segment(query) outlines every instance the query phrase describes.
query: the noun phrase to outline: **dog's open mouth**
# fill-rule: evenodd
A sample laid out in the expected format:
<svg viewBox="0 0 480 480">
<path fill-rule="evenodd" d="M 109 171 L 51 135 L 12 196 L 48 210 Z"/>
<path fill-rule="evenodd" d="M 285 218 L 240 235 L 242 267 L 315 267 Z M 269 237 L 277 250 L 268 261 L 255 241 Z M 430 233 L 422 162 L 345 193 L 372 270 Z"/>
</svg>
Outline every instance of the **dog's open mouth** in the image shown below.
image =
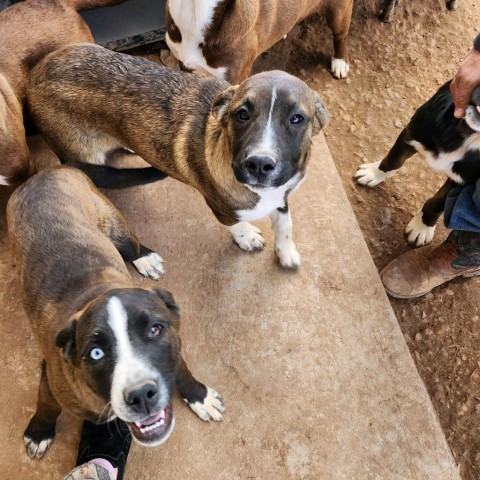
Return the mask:
<svg viewBox="0 0 480 480">
<path fill-rule="evenodd" d="M 163 410 L 156 414 L 146 418 L 141 421 L 133 422 L 128 422 L 127 424 L 131 431 L 134 438 L 143 445 L 154 446 L 164 442 L 172 432 L 174 424 L 174 418 L 171 406 L 169 403 Z"/>
</svg>

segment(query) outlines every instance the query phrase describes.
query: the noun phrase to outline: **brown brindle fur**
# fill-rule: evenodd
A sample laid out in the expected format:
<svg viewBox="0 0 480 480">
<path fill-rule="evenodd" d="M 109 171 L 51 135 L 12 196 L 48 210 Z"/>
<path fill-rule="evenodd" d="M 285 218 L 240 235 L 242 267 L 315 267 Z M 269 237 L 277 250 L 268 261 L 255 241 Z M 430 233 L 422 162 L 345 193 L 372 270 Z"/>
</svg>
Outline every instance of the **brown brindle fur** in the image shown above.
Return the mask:
<svg viewBox="0 0 480 480">
<path fill-rule="evenodd" d="M 94 42 L 88 27 L 77 11 L 120 3 L 125 0 L 27 0 L 9 7 L 0 13 L 0 175 L 6 178 L 0 180 L 0 184 L 17 184 L 29 177 L 35 172 L 35 166 L 27 147 L 23 122 L 26 103 L 26 91 L 29 72 L 33 66 L 47 54 L 67 44 L 81 42 Z"/>
<path fill-rule="evenodd" d="M 284 37 L 295 25 L 314 13 L 323 14 L 333 34 L 334 58 L 343 59 L 348 63 L 348 36 L 354 0 L 223 0 L 215 9 L 212 21 L 204 33 L 204 39 L 202 43 L 202 52 L 210 68 L 227 67 L 225 79 L 233 84 L 239 83 L 249 76 L 254 62 L 258 56 Z M 167 31 L 172 41 L 177 43 L 181 42 L 182 34 L 172 17 L 167 1 L 167 11 L 166 15 Z"/>
</svg>

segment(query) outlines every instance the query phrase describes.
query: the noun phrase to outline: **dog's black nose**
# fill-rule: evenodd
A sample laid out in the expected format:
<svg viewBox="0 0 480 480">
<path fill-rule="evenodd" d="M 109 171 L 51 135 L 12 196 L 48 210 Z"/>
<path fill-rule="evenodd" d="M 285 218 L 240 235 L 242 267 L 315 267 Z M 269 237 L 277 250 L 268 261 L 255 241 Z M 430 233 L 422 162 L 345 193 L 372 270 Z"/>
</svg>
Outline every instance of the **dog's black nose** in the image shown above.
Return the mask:
<svg viewBox="0 0 480 480">
<path fill-rule="evenodd" d="M 248 157 L 245 162 L 245 166 L 249 174 L 260 180 L 266 177 L 272 173 L 275 169 L 276 163 L 274 159 L 268 156 L 258 156 L 254 155 Z"/>
<path fill-rule="evenodd" d="M 140 385 L 136 385 L 131 389 L 126 389 L 124 392 L 124 397 L 127 404 L 135 411 L 139 413 L 145 413 L 149 414 L 153 407 L 156 406 L 158 399 L 158 389 L 156 383 L 151 381 L 148 381 Z"/>
</svg>

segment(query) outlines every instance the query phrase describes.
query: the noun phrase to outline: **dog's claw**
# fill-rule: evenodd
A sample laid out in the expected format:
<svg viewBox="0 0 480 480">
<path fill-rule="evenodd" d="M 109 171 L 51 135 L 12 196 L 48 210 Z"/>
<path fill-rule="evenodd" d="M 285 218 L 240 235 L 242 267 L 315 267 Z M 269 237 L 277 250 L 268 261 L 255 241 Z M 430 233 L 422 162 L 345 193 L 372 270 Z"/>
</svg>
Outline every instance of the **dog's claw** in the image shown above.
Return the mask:
<svg viewBox="0 0 480 480">
<path fill-rule="evenodd" d="M 228 228 L 233 235 L 234 240 L 241 249 L 248 252 L 258 251 L 263 249 L 266 243 L 263 237 L 262 237 L 260 229 L 252 225 L 247 222 L 240 222 Z"/>
<path fill-rule="evenodd" d="M 371 187 L 374 187 L 388 178 L 393 175 L 396 171 L 384 172 L 379 169 L 380 161 L 371 163 L 362 164 L 355 173 L 354 176 L 359 184 Z"/>
<path fill-rule="evenodd" d="M 197 415 L 204 421 L 215 421 L 217 422 L 223 419 L 222 413 L 227 409 L 223 403 L 220 395 L 217 391 L 210 387 L 207 387 L 207 394 L 203 402 L 196 402 L 190 403 L 187 399 L 183 399 Z"/>
<path fill-rule="evenodd" d="M 340 79 L 346 78 L 348 74 L 349 70 L 349 64 L 343 59 L 332 58 L 331 63 L 331 72 L 335 78 Z"/>
<path fill-rule="evenodd" d="M 140 274 L 147 278 L 150 278 L 154 280 L 159 280 L 160 276 L 165 274 L 165 270 L 162 257 L 160 257 L 156 252 L 152 252 L 147 255 L 139 258 L 133 261 L 134 265 Z"/>
<path fill-rule="evenodd" d="M 412 219 L 409 223 L 405 229 L 405 233 L 407 236 L 407 240 L 410 245 L 417 247 L 428 245 L 433 239 L 436 226 L 431 227 L 424 224 L 422 219 L 423 215 L 421 209 Z"/>
</svg>

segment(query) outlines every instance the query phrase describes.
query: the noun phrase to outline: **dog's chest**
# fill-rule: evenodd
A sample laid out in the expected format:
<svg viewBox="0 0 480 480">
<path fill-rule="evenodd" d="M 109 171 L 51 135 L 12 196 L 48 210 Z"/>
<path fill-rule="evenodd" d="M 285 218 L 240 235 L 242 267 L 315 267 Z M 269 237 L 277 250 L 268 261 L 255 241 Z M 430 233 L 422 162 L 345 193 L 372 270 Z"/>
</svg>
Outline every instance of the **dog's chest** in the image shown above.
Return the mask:
<svg viewBox="0 0 480 480">
<path fill-rule="evenodd" d="M 287 196 L 302 183 L 306 176 L 301 177 L 300 173 L 296 175 L 283 185 L 279 187 L 275 188 L 272 187 L 260 190 L 252 188 L 250 189 L 259 195 L 259 200 L 253 209 L 245 210 L 239 210 L 235 212 L 238 220 L 241 221 L 250 221 L 262 219 L 268 216 L 277 209 L 285 207 Z"/>
<path fill-rule="evenodd" d="M 480 152 L 480 135 L 470 135 L 460 147 L 453 151 L 441 151 L 437 154 L 431 151 L 426 149 L 422 143 L 415 140 L 407 142 L 414 147 L 416 151 L 424 157 L 429 167 L 436 171 L 440 171 L 445 172 L 448 177 L 460 184 L 465 183 L 465 178 L 455 171 L 459 169 L 454 168 L 455 163 L 463 160 L 468 152 Z"/>
<path fill-rule="evenodd" d="M 223 0 L 170 0 L 168 4 L 171 16 L 177 27 L 181 32 L 182 40 L 180 43 L 173 42 L 167 31 L 166 40 L 168 45 L 173 54 L 177 58 L 188 68 L 197 71 L 201 71 L 219 78 L 225 78 L 226 67 L 213 68 L 208 65 L 201 48 L 201 45 L 204 41 L 205 33 L 211 24 L 216 7 Z"/>
</svg>

